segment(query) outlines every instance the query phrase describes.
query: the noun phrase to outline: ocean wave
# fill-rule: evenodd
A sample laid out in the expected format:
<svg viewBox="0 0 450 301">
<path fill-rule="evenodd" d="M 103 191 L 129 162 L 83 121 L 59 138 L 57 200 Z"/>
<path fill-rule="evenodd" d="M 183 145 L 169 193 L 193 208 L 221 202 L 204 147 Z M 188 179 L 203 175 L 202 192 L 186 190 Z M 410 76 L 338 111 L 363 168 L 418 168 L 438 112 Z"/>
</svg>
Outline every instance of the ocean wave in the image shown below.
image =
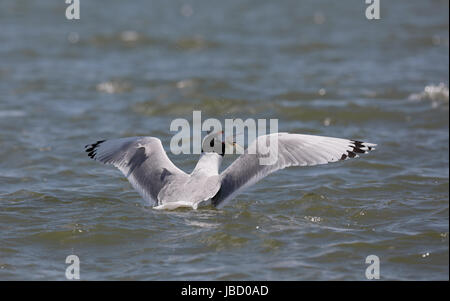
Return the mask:
<svg viewBox="0 0 450 301">
<path fill-rule="evenodd" d="M 3 110 L 5 111 L 0 111 L 0 118 L 5 117 L 22 117 L 26 116 L 26 112 L 18 110 Z"/>
</svg>

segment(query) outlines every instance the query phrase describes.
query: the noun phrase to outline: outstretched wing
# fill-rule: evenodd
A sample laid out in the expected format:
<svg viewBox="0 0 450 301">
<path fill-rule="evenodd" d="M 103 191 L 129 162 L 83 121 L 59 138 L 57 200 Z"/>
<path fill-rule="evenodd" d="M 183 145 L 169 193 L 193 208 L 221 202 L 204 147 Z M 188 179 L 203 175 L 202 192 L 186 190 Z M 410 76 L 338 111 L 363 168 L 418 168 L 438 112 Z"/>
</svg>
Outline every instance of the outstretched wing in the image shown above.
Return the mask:
<svg viewBox="0 0 450 301">
<path fill-rule="evenodd" d="M 85 150 L 91 158 L 106 164 L 111 164 L 118 168 L 127 178 L 132 185 L 141 195 L 145 200 L 158 206 L 158 201 L 157 197 L 159 192 L 172 177 L 186 174 L 178 168 L 171 162 L 163 148 L 161 141 L 157 138 L 151 137 L 130 137 L 110 140 L 104 140 L 85 146 Z"/>
<path fill-rule="evenodd" d="M 252 143 L 253 149 L 257 151 L 249 154 L 250 147 L 227 168 L 221 174 L 221 188 L 212 200 L 213 205 L 217 206 L 222 204 L 244 188 L 250 186 L 266 176 L 278 170 L 291 166 L 309 166 L 321 164 L 358 157 L 358 155 L 373 150 L 376 144 L 367 143 L 359 141 L 328 137 L 309 135 L 282 133 L 276 133 L 259 137 Z M 273 154 L 277 154 L 276 161 L 273 165 L 262 165 L 260 159 L 267 157 L 267 152 L 261 153 L 258 149 L 257 144 L 269 145 L 271 135 L 277 135 L 278 140 L 277 144 L 268 147 Z"/>
</svg>

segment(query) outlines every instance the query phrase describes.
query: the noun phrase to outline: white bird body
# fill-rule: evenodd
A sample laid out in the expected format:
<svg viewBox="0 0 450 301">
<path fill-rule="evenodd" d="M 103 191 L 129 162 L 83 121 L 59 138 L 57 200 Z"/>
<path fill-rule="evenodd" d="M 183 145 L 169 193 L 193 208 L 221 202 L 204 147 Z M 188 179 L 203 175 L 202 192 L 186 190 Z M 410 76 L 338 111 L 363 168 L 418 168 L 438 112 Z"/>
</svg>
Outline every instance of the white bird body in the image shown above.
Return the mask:
<svg viewBox="0 0 450 301">
<path fill-rule="evenodd" d="M 270 135 L 277 135 L 276 163 L 269 165 L 260 165 L 260 159 L 266 156 L 256 149 L 256 153 L 249 152 L 250 147 L 220 174 L 219 171 L 224 153 L 224 147 L 222 153 L 210 152 L 203 152 L 197 164 L 191 174 L 187 174 L 175 166 L 167 156 L 159 139 L 154 137 L 133 137 L 99 141 L 95 144 L 87 145 L 86 150 L 91 158 L 106 164 L 112 164 L 120 170 L 144 199 L 154 205 L 154 209 L 166 209 L 171 210 L 180 207 L 189 207 L 195 209 L 203 202 L 210 201 L 215 206 L 221 206 L 243 189 L 255 183 L 266 176 L 278 170 L 292 166 L 309 166 L 337 161 L 357 157 L 359 153 L 366 153 L 374 148 L 375 144 L 368 143 L 352 140 L 319 136 L 283 133 L 277 133 L 258 137 L 253 143 L 270 140 Z M 270 145 L 270 151 L 276 146 Z"/>
<path fill-rule="evenodd" d="M 204 153 L 201 156 L 196 166 L 190 175 L 186 175 L 178 176 L 178 178 L 168 184 L 162 189 L 158 195 L 158 201 L 161 205 L 154 207 L 154 209 L 175 209 L 179 207 L 192 207 L 193 209 L 197 209 L 198 205 L 203 202 L 208 201 L 219 191 L 220 187 L 219 167 L 221 166 L 222 158 L 218 153 Z"/>
</svg>

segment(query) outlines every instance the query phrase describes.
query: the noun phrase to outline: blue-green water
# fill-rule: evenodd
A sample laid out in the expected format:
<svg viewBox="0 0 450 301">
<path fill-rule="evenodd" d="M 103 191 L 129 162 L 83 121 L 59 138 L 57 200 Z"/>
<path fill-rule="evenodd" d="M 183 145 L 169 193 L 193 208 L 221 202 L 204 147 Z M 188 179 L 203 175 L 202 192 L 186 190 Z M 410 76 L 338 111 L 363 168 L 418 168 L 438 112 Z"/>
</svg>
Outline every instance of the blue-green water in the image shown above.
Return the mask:
<svg viewBox="0 0 450 301">
<path fill-rule="evenodd" d="M 66 256 L 76 254 L 81 260 L 81 280 L 125 280 L 365 280 L 366 256 L 373 254 L 380 258 L 381 280 L 449 279 L 449 95 L 449 1 L 381 1 L 381 20 L 367 21 L 364 1 L 81 1 L 81 20 L 65 20 L 65 1 L 1 0 L 0 9 L 0 280 L 65 280 Z M 358 139 L 379 144 L 377 150 L 359 159 L 316 167 L 287 169 L 268 177 L 238 196 L 222 209 L 155 211 L 145 204 L 118 170 L 90 160 L 83 151 L 84 145 L 100 139 L 144 135 L 160 137 L 168 151 L 172 134 L 168 129 L 173 118 L 192 118 L 192 110 L 201 110 L 204 118 L 278 118 L 280 131 Z M 175 156 L 169 153 L 171 160 L 190 173 L 199 156 L 193 155 Z"/>
</svg>

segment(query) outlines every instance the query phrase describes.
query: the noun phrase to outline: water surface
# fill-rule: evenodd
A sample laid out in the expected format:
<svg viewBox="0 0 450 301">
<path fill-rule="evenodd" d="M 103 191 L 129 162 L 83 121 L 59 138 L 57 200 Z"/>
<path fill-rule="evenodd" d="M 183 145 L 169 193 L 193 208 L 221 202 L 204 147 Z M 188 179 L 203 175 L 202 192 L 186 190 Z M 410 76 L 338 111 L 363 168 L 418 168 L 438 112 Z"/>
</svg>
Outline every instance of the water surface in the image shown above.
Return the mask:
<svg viewBox="0 0 450 301">
<path fill-rule="evenodd" d="M 65 257 L 75 253 L 81 260 L 81 280 L 365 280 L 366 256 L 376 254 L 381 260 L 381 280 L 449 280 L 449 100 L 448 96 L 449 34 L 448 1 L 382 1 L 381 21 L 369 21 L 364 18 L 365 1 L 132 1 L 81 1 L 81 21 L 66 21 L 64 1 L 3 0 L 0 4 L 0 222 L 0 280 L 65 280 Z M 172 134 L 168 129 L 173 118 L 192 118 L 192 110 L 202 110 L 202 118 L 278 118 L 280 131 L 350 138 L 378 143 L 376 151 L 359 159 L 322 166 L 284 170 L 261 181 L 219 210 L 209 207 L 198 210 L 155 211 L 145 204 L 118 170 L 90 160 L 83 151 L 84 145 L 100 139 L 144 135 L 160 137 L 167 151 Z M 199 156 L 168 156 L 187 173 L 193 168 Z"/>
</svg>

